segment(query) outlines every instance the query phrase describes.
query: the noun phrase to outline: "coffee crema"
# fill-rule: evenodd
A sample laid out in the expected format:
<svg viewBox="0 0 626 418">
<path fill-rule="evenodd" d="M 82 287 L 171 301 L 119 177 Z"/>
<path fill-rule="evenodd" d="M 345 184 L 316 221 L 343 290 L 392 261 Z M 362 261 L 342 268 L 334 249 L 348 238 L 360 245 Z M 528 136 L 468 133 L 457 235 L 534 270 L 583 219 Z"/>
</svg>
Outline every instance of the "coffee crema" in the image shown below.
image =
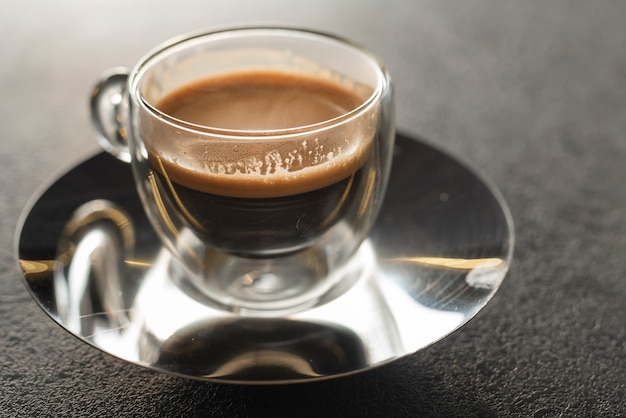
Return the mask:
<svg viewBox="0 0 626 418">
<path fill-rule="evenodd" d="M 319 77 L 298 74 L 259 70 L 211 77 L 188 84 L 166 95 L 154 105 L 159 111 L 187 123 L 229 132 L 228 138 L 217 134 L 210 138 L 194 138 L 192 134 L 173 127 L 169 130 L 157 129 L 147 120 L 142 122 L 142 130 L 152 167 L 175 183 L 197 191 L 224 196 L 246 198 L 272 198 L 304 193 L 323 188 L 348 178 L 362 166 L 373 142 L 377 109 L 366 109 L 372 114 L 337 124 L 316 125 L 339 117 L 359 107 L 367 97 L 334 81 Z M 310 133 L 300 128 L 310 126 Z"/>
<path fill-rule="evenodd" d="M 364 100 L 353 92 L 338 84 L 320 78 L 286 73 L 262 71 L 229 74 L 207 78 L 188 84 L 167 95 L 158 102 L 156 107 L 164 113 L 186 122 L 206 127 L 239 131 L 271 131 L 297 128 L 324 122 L 340 116 L 356 108 Z"/>
</svg>

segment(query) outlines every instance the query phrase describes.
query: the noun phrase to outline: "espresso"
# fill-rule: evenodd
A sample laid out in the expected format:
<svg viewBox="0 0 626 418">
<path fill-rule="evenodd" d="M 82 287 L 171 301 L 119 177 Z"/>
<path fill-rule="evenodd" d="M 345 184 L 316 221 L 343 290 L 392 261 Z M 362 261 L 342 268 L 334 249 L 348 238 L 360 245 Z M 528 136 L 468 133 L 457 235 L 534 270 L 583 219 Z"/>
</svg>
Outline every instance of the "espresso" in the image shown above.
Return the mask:
<svg viewBox="0 0 626 418">
<path fill-rule="evenodd" d="M 165 187 L 168 198 L 184 208 L 183 213 L 188 223 L 211 245 L 232 254 L 248 257 L 263 257 L 288 254 L 307 247 L 319 236 L 340 220 L 361 190 L 362 170 L 358 170 L 349 177 L 338 182 L 308 192 L 273 198 L 238 198 L 202 192 L 165 179 L 161 173 L 156 175 Z"/>
<path fill-rule="evenodd" d="M 342 115 L 355 108 L 362 102 L 362 98 L 340 85 L 323 79 L 286 73 L 257 71 L 253 72 L 237 73 L 204 79 L 185 86 L 171 93 L 159 101 L 157 108 L 167 114 L 187 122 L 202 126 L 231 130 L 256 131 L 269 131 L 303 127 L 327 121 Z"/>
<path fill-rule="evenodd" d="M 340 129 L 324 129 L 324 122 L 337 118 L 357 108 L 365 99 L 343 85 L 320 78 L 291 74 L 258 71 L 208 78 L 185 86 L 169 94 L 156 103 L 156 108 L 168 115 L 204 130 L 218 133 L 215 140 L 179 140 L 173 135 L 152 135 L 146 142 L 150 163 L 163 191 L 185 216 L 189 224 L 210 244 L 227 252 L 250 257 L 288 253 L 307 246 L 317 237 L 339 221 L 347 209 L 359 199 L 363 189 L 361 168 L 366 160 L 373 138 L 373 133 L 354 124 Z M 239 131 L 240 137 L 226 144 L 219 144 L 222 131 Z M 298 128 L 321 126 L 310 135 L 293 135 Z M 290 133 L 277 141 L 276 133 Z"/>
</svg>

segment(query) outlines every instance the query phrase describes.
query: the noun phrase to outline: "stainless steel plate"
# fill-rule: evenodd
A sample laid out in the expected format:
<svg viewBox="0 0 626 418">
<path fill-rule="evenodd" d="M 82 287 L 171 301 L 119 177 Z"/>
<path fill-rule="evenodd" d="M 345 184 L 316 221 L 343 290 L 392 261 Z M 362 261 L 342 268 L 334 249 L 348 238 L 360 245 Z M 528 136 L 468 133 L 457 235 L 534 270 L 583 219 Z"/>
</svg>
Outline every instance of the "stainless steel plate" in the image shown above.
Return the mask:
<svg viewBox="0 0 626 418">
<path fill-rule="evenodd" d="M 349 289 L 314 308 L 279 318 L 241 316 L 204 304 L 190 290 L 178 287 L 169 272 L 170 258 L 149 225 L 135 191 L 129 166 L 103 154 L 94 156 L 63 175 L 35 199 L 25 212 L 18 233 L 17 254 L 27 287 L 41 308 L 57 323 L 83 341 L 107 353 L 140 366 L 197 379 L 250 384 L 292 383 L 327 378 L 363 371 L 413 353 L 447 336 L 474 316 L 493 296 L 508 271 L 514 242 L 511 215 L 495 188 L 448 154 L 422 142 L 398 134 L 391 178 L 385 203 L 373 231 L 359 252 L 367 264 L 366 273 Z"/>
</svg>

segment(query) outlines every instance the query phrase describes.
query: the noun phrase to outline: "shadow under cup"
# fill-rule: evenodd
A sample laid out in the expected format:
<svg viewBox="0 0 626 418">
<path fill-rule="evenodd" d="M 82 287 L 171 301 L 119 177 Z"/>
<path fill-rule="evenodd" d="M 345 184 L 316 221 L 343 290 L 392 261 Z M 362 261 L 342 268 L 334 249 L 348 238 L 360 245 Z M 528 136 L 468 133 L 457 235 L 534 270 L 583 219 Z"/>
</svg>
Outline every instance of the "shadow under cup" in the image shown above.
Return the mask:
<svg viewBox="0 0 626 418">
<path fill-rule="evenodd" d="M 380 207 L 389 173 L 394 133 L 394 114 L 391 81 L 380 61 L 366 51 L 344 40 L 322 34 L 291 29 L 249 28 L 202 34 L 174 41 L 152 52 L 133 71 L 129 79 L 128 141 L 135 179 L 148 216 L 157 232 L 173 255 L 170 271 L 180 284 L 196 296 L 232 310 L 272 313 L 315 304 L 362 275 L 364 251 L 362 245 Z M 247 72 L 269 72 L 333 83 L 361 98 L 359 106 L 337 117 L 310 125 L 271 130 L 232 130 L 196 124 L 177 119 L 159 109 L 158 104 L 168 94 L 203 79 Z"/>
</svg>

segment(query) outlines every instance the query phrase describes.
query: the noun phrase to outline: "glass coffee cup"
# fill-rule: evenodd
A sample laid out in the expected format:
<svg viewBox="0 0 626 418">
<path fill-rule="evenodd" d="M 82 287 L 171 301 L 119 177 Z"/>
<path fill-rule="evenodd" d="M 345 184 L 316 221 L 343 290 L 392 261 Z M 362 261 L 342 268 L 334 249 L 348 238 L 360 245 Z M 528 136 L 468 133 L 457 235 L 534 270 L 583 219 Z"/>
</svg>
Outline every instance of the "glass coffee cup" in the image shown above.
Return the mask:
<svg viewBox="0 0 626 418">
<path fill-rule="evenodd" d="M 105 73 L 92 94 L 92 118 L 100 143 L 109 152 L 132 165 L 134 179 L 146 213 L 161 240 L 171 254 L 168 273 L 179 286 L 209 304 L 243 314 L 278 315 L 323 303 L 349 288 L 352 283 L 365 274 L 372 254 L 366 238 L 380 208 L 389 175 L 395 128 L 392 81 L 380 60 L 368 51 L 344 39 L 322 33 L 288 28 L 234 28 L 190 35 L 174 39 L 147 54 L 132 71 L 118 68 Z"/>
</svg>

